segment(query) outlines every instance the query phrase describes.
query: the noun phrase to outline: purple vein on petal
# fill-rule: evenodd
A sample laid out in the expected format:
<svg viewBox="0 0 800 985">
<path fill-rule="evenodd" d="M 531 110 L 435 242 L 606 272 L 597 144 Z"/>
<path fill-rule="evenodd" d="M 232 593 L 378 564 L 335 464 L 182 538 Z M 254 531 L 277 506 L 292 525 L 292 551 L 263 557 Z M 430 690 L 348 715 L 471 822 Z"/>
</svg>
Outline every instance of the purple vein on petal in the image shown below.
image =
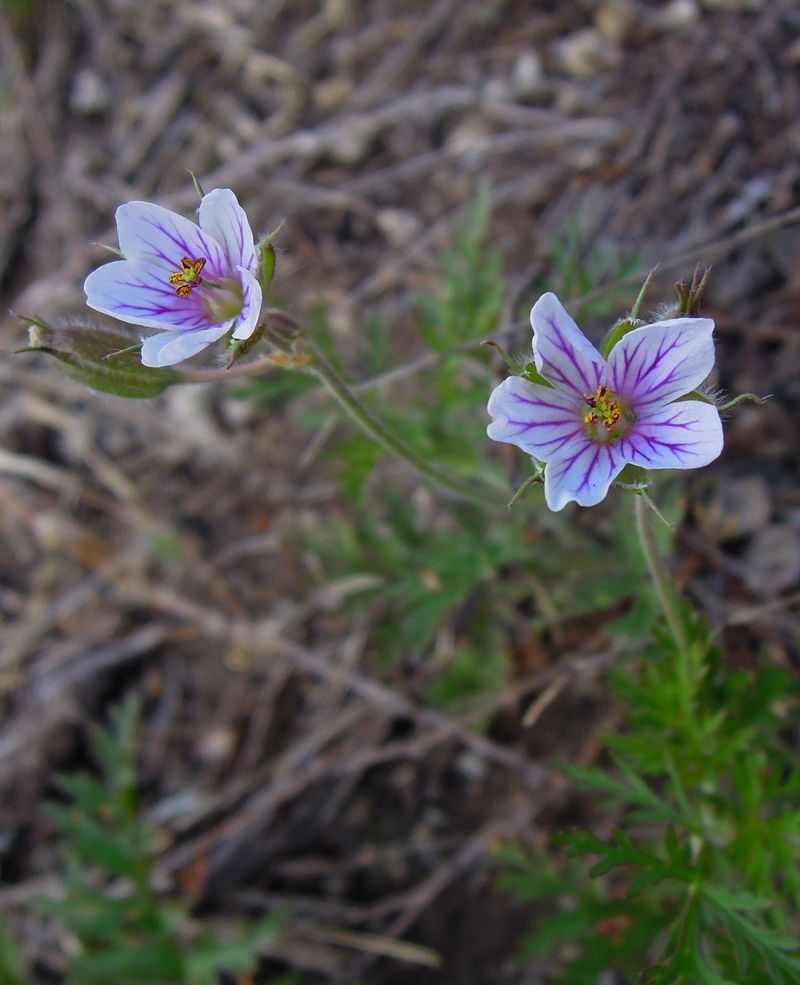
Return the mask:
<svg viewBox="0 0 800 985">
<path fill-rule="evenodd" d="M 487 432 L 493 440 L 506 441 L 517 445 L 528 453 L 545 460 L 581 435 L 578 402 L 573 395 L 542 386 L 517 377 L 509 377 L 492 392 L 488 409 L 492 420 Z"/>
<path fill-rule="evenodd" d="M 591 343 L 583 334 L 555 295 L 549 292 L 540 297 L 533 307 L 530 318 L 534 333 L 533 343 L 534 359 L 539 372 L 559 389 L 578 396 L 595 390 L 605 365 L 604 360 Z"/>
<path fill-rule="evenodd" d="M 620 451 L 631 463 L 651 468 L 692 468 L 707 464 L 720 454 L 722 447 L 722 428 L 718 412 L 714 406 L 696 401 L 683 401 L 652 409 L 637 421 L 631 432 L 619 442 Z"/>
<path fill-rule="evenodd" d="M 710 319 L 694 319 L 686 318 L 655 323 L 636 329 L 624 336 L 611 352 L 608 363 L 608 378 L 612 389 L 628 400 L 635 408 L 660 403 L 666 403 L 694 389 L 708 374 L 713 366 L 714 354 L 712 337 L 713 323 Z"/>
<path fill-rule="evenodd" d="M 566 357 L 575 372 L 574 377 L 568 377 L 558 365 L 542 354 L 542 363 L 546 370 L 546 376 L 554 383 L 559 383 L 571 390 L 578 389 L 582 392 L 593 392 L 596 387 L 597 383 L 589 380 L 586 373 L 576 357 L 574 346 L 564 337 L 553 315 L 545 317 L 553 333 L 547 340 L 554 348 Z"/>
<path fill-rule="evenodd" d="M 561 509 L 567 502 L 574 501 L 583 506 L 595 505 L 604 498 L 612 481 L 625 465 L 625 458 L 618 452 L 618 446 L 598 443 L 585 439 L 580 445 L 565 456 L 558 456 L 547 463 L 545 475 L 545 493 L 550 509 Z"/>
</svg>

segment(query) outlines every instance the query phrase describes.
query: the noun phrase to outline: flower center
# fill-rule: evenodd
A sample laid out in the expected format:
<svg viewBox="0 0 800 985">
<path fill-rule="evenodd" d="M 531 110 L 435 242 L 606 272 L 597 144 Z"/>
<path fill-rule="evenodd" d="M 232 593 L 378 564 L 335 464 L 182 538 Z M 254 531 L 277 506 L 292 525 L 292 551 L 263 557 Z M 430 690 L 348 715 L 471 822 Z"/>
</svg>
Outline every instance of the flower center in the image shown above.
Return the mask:
<svg viewBox="0 0 800 985">
<path fill-rule="evenodd" d="M 206 280 L 202 293 L 202 303 L 211 321 L 215 323 L 221 323 L 237 317 L 242 310 L 244 299 L 242 284 L 234 278 L 226 278 L 217 283 Z"/>
<path fill-rule="evenodd" d="M 181 297 L 187 297 L 193 289 L 200 285 L 204 281 L 200 274 L 206 262 L 205 258 L 201 257 L 193 260 L 189 257 L 182 257 L 179 269 L 169 275 L 168 280 L 173 286 L 177 295 Z"/>
<path fill-rule="evenodd" d="M 584 394 L 583 399 L 588 406 L 588 410 L 583 419 L 587 434 L 595 440 L 604 441 L 615 441 L 620 439 L 627 430 L 630 422 L 630 415 L 617 396 L 604 385 L 599 385 L 594 394 Z"/>
</svg>

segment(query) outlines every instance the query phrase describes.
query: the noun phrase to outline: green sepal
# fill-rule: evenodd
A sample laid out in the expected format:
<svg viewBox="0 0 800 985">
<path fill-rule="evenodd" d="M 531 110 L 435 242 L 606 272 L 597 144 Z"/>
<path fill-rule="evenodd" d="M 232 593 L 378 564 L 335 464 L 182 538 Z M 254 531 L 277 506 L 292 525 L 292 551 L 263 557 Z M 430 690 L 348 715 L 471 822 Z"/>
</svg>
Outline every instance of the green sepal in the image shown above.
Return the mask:
<svg viewBox="0 0 800 985">
<path fill-rule="evenodd" d="M 600 346 L 600 351 L 603 357 L 607 359 L 615 345 L 627 334 L 632 331 L 645 325 L 645 322 L 636 317 L 630 316 L 618 320 L 610 329 L 609 329 Z"/>
<path fill-rule="evenodd" d="M 143 399 L 159 396 L 168 386 L 183 381 L 183 374 L 170 368 L 154 368 L 143 366 L 139 357 L 141 343 L 132 344 L 131 335 L 80 324 L 55 328 L 36 318 L 22 317 L 29 327 L 29 346 L 16 351 L 42 353 L 56 360 L 67 375 L 94 390 L 126 398 Z"/>
<path fill-rule="evenodd" d="M 196 193 L 201 200 L 201 202 L 205 195 L 205 192 L 199 179 L 195 173 L 191 169 L 187 169 L 188 173 L 191 177 Z"/>
<path fill-rule="evenodd" d="M 672 402 L 682 402 L 692 400 L 700 401 L 709 404 L 716 406 L 718 404 L 713 397 L 708 394 L 698 390 L 694 390 L 677 398 Z"/>
<path fill-rule="evenodd" d="M 91 245 L 98 246 L 119 259 L 125 259 L 124 253 L 119 248 L 97 241 L 93 241 Z"/>
<path fill-rule="evenodd" d="M 230 368 L 235 362 L 248 353 L 257 342 L 262 338 L 265 327 L 263 324 L 259 324 L 247 339 L 233 339 L 231 335 L 226 336 L 226 342 L 228 350 L 228 357 L 225 364 L 226 368 Z"/>
<path fill-rule="evenodd" d="M 632 464 L 627 464 L 615 479 L 614 484 L 633 491 L 640 491 L 647 488 L 650 483 L 650 473 L 645 469 L 639 466 Z"/>
<path fill-rule="evenodd" d="M 533 383 L 547 387 L 552 389 L 552 384 L 541 375 L 536 367 L 534 362 L 527 362 L 519 375 L 523 378 Z"/>
<path fill-rule="evenodd" d="M 552 388 L 552 384 L 539 373 L 534 362 L 511 356 L 503 346 L 494 339 L 485 339 L 480 343 L 492 347 L 502 359 L 511 375 L 518 376 L 536 384 Z"/>
<path fill-rule="evenodd" d="M 769 399 L 769 395 L 763 396 L 749 392 L 740 394 L 736 397 L 717 405 L 718 409 L 723 412 L 731 409 L 744 402 L 750 402 L 759 405 L 763 405 Z"/>
<path fill-rule="evenodd" d="M 259 261 L 259 279 L 263 292 L 266 293 L 270 286 L 274 275 L 276 264 L 276 252 L 273 243 L 282 230 L 284 225 L 283 220 L 276 229 L 261 239 L 257 246 L 257 253 Z"/>
<path fill-rule="evenodd" d="M 623 336 L 636 329 L 641 327 L 646 323 L 638 317 L 648 288 L 655 273 L 656 268 L 652 268 L 648 274 L 636 298 L 629 314 L 615 323 L 608 331 L 600 347 L 601 354 L 607 359 L 611 351 Z"/>
</svg>

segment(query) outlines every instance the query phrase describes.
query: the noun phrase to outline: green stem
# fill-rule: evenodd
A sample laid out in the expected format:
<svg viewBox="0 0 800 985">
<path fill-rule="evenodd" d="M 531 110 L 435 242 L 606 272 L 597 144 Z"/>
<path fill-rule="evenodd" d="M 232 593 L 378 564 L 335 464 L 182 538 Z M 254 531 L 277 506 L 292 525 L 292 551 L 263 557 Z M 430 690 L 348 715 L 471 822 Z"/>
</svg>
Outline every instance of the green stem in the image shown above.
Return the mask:
<svg viewBox="0 0 800 985">
<path fill-rule="evenodd" d="M 363 431 L 386 451 L 403 459 L 418 472 L 444 489 L 458 497 L 486 508 L 499 509 L 498 502 L 476 487 L 425 459 L 394 434 L 362 404 L 324 355 L 313 339 L 303 333 L 302 344 L 314 357 L 309 367 L 319 378 L 339 404 Z"/>
<path fill-rule="evenodd" d="M 653 514 L 646 500 L 640 496 L 636 496 L 636 524 L 644 556 L 663 611 L 672 636 L 681 653 L 686 653 L 688 649 L 688 640 L 680 614 L 670 578 L 656 545 L 653 523 Z"/>
</svg>

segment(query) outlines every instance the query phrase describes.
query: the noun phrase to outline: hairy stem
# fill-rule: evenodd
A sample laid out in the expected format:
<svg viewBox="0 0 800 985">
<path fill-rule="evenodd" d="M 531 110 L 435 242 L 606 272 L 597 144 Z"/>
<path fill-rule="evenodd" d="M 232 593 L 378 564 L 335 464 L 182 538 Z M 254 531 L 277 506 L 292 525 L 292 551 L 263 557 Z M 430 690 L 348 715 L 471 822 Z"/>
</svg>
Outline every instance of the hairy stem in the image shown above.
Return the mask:
<svg viewBox="0 0 800 985">
<path fill-rule="evenodd" d="M 489 491 L 483 492 L 475 485 L 426 460 L 389 429 L 358 399 L 312 339 L 304 335 L 302 341 L 313 357 L 309 369 L 314 372 L 339 404 L 368 436 L 388 452 L 401 458 L 422 475 L 457 497 L 494 510 L 500 508 Z"/>
<path fill-rule="evenodd" d="M 688 641 L 678 608 L 677 601 L 670 578 L 656 545 L 653 522 L 653 513 L 644 497 L 636 496 L 636 524 L 644 556 L 665 617 L 673 638 L 681 653 L 688 651 Z"/>
</svg>

